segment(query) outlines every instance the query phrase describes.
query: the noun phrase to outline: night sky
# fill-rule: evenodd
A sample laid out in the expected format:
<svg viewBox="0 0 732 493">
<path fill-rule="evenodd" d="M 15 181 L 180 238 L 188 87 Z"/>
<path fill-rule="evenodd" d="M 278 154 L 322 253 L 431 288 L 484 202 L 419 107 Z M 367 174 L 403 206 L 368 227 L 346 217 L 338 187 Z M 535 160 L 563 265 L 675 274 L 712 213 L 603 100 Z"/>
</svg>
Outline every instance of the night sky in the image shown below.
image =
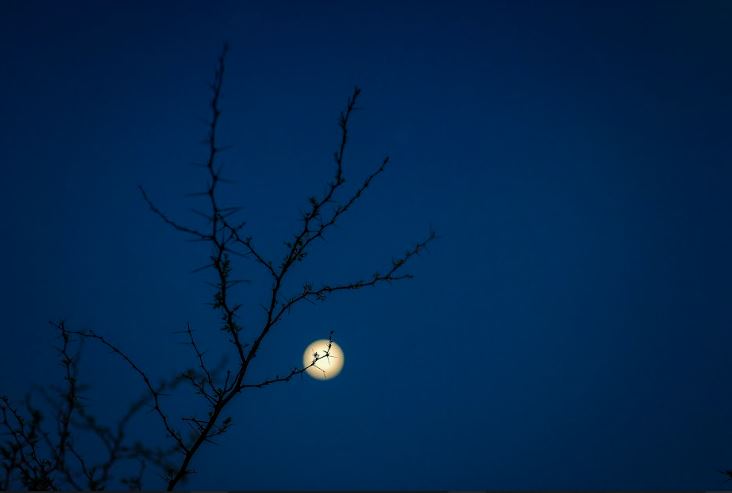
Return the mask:
<svg viewBox="0 0 732 493">
<path fill-rule="evenodd" d="M 201 224 L 192 210 L 206 203 L 185 195 L 205 187 L 206 173 L 190 163 L 205 160 L 210 79 L 223 43 L 229 41 L 219 140 L 232 147 L 222 155 L 226 176 L 237 183 L 221 187 L 223 202 L 241 206 L 247 232 L 270 257 L 281 258 L 311 195 L 322 193 L 333 172 L 332 154 L 339 141 L 337 118 L 355 84 L 364 90 L 352 123 L 345 170 L 349 191 L 389 154 L 393 163 L 294 274 L 293 283 L 349 281 L 381 270 L 434 227 L 440 238 L 407 267 L 416 278 L 302 305 L 267 339 L 252 369 L 252 381 L 300 365 L 305 345 L 333 331 L 347 358 L 341 376 L 323 383 L 307 377 L 244 393 L 231 409 L 235 427 L 193 460 L 196 473 L 185 489 L 666 489 L 721 488 L 725 482 L 718 469 L 732 468 L 732 259 L 732 2 L 9 2 L 0 5 L 0 232 L 2 339 L 0 346 L 0 392 L 19 400 L 33 384 L 62 383 L 54 347 L 60 341 L 47 321 L 65 319 L 72 329 L 92 328 L 121 347 L 156 380 L 196 364 L 180 330 L 190 323 L 210 357 L 229 351 L 217 314 L 206 305 L 213 297 L 211 272 L 191 272 L 207 262 L 208 248 L 167 227 L 145 204 L 137 187 L 142 184 L 159 206 L 182 223 Z M 91 409 L 110 424 L 144 388 L 140 379 L 106 349 L 86 343 L 81 366 Z M 236 259 L 235 275 L 252 281 L 237 288 L 247 338 L 260 321 L 270 285 L 265 273 L 249 259 Z M 175 420 L 199 404 L 189 387 L 163 400 Z M 156 443 L 166 442 L 155 415 L 145 413 L 134 432 Z M 151 472 L 147 488 L 164 487 Z"/>
</svg>

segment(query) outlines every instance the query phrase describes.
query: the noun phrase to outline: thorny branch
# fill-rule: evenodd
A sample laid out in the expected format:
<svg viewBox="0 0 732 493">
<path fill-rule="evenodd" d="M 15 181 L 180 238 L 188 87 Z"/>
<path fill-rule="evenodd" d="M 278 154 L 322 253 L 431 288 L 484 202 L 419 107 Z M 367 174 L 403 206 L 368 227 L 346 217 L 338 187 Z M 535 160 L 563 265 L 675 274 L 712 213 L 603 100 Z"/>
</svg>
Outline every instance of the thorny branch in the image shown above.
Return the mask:
<svg viewBox="0 0 732 493">
<path fill-rule="evenodd" d="M 174 451 L 147 447 L 138 442 L 130 443 L 127 439 L 127 429 L 132 418 L 152 400 L 148 393 L 133 403 L 117 423 L 115 429 L 99 424 L 83 403 L 82 390 L 86 388 L 78 382 L 80 348 L 75 355 L 70 354 L 75 332 L 66 328 L 65 322 L 50 323 L 61 335 L 62 344 L 58 352 L 64 372 L 65 388 L 55 389 L 57 395 L 50 394 L 45 388 L 36 388 L 46 400 L 51 408 L 55 410 L 55 433 L 45 428 L 43 414 L 31 401 L 30 393 L 24 401 L 25 412 L 4 396 L 0 397 L 0 425 L 7 440 L 0 447 L 0 463 L 2 467 L 1 486 L 6 490 L 17 483 L 30 490 L 44 490 L 51 489 L 98 490 L 105 489 L 113 478 L 111 470 L 121 462 L 135 460 L 139 465 L 138 472 L 143 470 L 149 462 L 162 470 L 171 468 L 168 458 Z M 107 452 L 106 457 L 98 453 L 94 454 L 94 461 L 85 460 L 75 440 L 81 433 L 89 433 L 98 439 Z M 119 476 L 121 482 L 131 488 L 142 489 L 142 476 Z M 157 387 L 158 393 L 175 388 L 182 379 L 178 378 Z M 29 421 L 24 415 L 31 416 Z"/>
<path fill-rule="evenodd" d="M 170 491 L 193 472 L 191 463 L 201 446 L 224 434 L 233 424 L 232 416 L 225 416 L 225 409 L 244 389 L 263 388 L 276 383 L 286 382 L 316 366 L 320 360 L 331 357 L 332 330 L 327 348 L 321 353 L 314 353 L 311 363 L 256 383 L 246 382 L 247 372 L 271 330 L 301 301 L 324 301 L 330 294 L 340 291 L 354 291 L 379 284 L 412 278 L 403 268 L 406 263 L 426 249 L 436 237 L 434 231 L 397 258 L 382 272 L 356 281 L 322 284 L 319 288 L 307 282 L 298 293 L 288 296 L 283 293 L 290 273 L 297 263 L 303 262 L 316 239 L 325 239 L 325 233 L 351 209 L 389 164 L 388 156 L 351 192 L 339 200 L 345 185 L 345 156 L 350 136 L 349 124 L 362 92 L 358 87 L 354 89 L 338 119 L 340 138 L 334 155 L 335 169 L 322 194 L 310 197 L 299 228 L 285 244 L 287 249 L 277 265 L 256 248 L 252 237 L 244 234 L 245 222 L 232 222 L 239 208 L 222 206 L 218 195 L 219 185 L 227 182 L 216 159 L 223 149 L 217 139 L 225 62 L 228 50 L 226 45 L 218 59 L 211 84 L 210 117 L 206 139 L 207 157 L 204 165 L 208 182 L 204 190 L 190 195 L 205 197 L 208 205 L 208 212 L 195 211 L 208 222 L 205 230 L 179 223 L 157 207 L 144 188 L 140 187 L 142 198 L 153 213 L 174 229 L 210 246 L 209 262 L 202 268 L 213 270 L 216 281 L 211 307 L 220 314 L 221 326 L 238 357 L 235 366 L 229 367 L 222 378 L 209 365 L 190 325 L 183 331 L 196 357 L 197 370 L 187 368 L 171 382 L 155 387 L 146 372 L 124 351 L 104 337 L 91 330 L 71 331 L 61 322 L 55 326 L 61 332 L 63 343 L 61 354 L 67 388 L 61 403 L 54 401 L 58 410 L 58 437 L 55 447 L 46 433 L 48 446 L 53 449 L 52 460 L 46 461 L 39 456 L 38 440 L 41 418 L 37 410 L 29 408 L 33 418 L 29 425 L 5 397 L 0 403 L 1 424 L 7 432 L 8 444 L 2 446 L 3 487 L 10 485 L 18 475 L 24 485 L 40 489 L 56 487 L 56 475 L 76 490 L 81 488 L 74 475 L 84 477 L 88 489 L 103 489 L 111 478 L 111 469 L 119 460 L 138 460 L 139 466 L 136 474 L 123 479 L 122 483 L 132 488 L 140 488 L 148 462 L 162 470 Z M 123 360 L 143 381 L 146 391 L 143 397 L 132 405 L 115 430 L 98 424 L 79 402 L 76 360 L 67 354 L 71 336 L 95 341 L 106 347 Z M 264 320 L 259 328 L 245 330 L 240 320 L 242 305 L 232 300 L 232 289 L 239 281 L 232 279 L 232 256 L 249 258 L 265 269 L 271 280 Z M 208 409 L 205 417 L 189 415 L 181 418 L 191 432 L 188 440 L 174 427 L 161 402 L 164 390 L 175 388 L 180 381 L 188 381 L 197 395 L 202 396 Z M 137 441 L 131 446 L 124 443 L 124 430 L 133 415 L 147 405 L 155 412 L 173 446 L 167 450 L 147 448 Z M 97 436 L 107 451 L 107 460 L 93 465 L 85 460 L 72 439 L 71 428 L 88 431 Z M 73 469 L 67 456 L 73 459 Z"/>
<path fill-rule="evenodd" d="M 142 378 L 153 400 L 153 408 L 158 415 L 167 433 L 177 444 L 182 451 L 188 451 L 179 432 L 172 428 L 166 413 L 162 410 L 160 402 L 160 391 L 154 387 L 146 373 L 137 366 L 130 358 L 127 354 L 123 352 L 116 346 L 103 337 L 90 330 L 84 331 L 68 331 L 71 333 L 84 338 L 94 339 L 98 341 L 120 357 Z"/>
</svg>

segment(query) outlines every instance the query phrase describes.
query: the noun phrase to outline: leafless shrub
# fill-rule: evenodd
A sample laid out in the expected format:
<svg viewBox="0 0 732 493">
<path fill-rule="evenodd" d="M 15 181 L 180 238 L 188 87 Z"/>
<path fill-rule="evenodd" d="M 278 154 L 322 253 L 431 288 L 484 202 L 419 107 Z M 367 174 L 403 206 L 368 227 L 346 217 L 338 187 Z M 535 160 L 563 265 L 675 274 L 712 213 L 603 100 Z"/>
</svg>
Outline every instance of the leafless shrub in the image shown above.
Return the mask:
<svg viewBox="0 0 732 493">
<path fill-rule="evenodd" d="M 226 46 L 219 58 L 211 85 L 210 118 L 207 140 L 206 189 L 196 194 L 206 198 L 209 211 L 201 213 L 206 219 L 207 229 L 199 229 L 178 222 L 159 209 L 141 186 L 140 191 L 149 208 L 168 225 L 191 238 L 209 244 L 210 255 L 204 268 L 212 271 L 215 279 L 212 307 L 221 317 L 221 329 L 237 354 L 237 362 L 224 368 L 212 368 L 196 340 L 190 324 L 182 331 L 195 357 L 193 367 L 176 372 L 175 376 L 157 385 L 129 355 L 106 337 L 91 330 L 70 330 L 63 321 L 52 323 L 62 340 L 58 352 L 63 370 L 64 387 L 38 390 L 53 413 L 47 421 L 28 396 L 21 408 L 5 397 L 0 398 L 0 414 L 3 440 L 0 446 L 1 486 L 5 489 L 21 487 L 33 490 L 66 489 L 100 490 L 110 487 L 113 468 L 124 462 L 138 463 L 134 473 L 117 479 L 121 484 L 133 489 L 142 489 L 145 472 L 152 465 L 165 480 L 170 491 L 193 473 L 192 462 L 200 448 L 225 433 L 233 423 L 233 417 L 225 413 L 229 404 L 246 390 L 288 381 L 330 356 L 331 343 L 322 354 L 315 353 L 310 364 L 258 382 L 246 381 L 247 374 L 265 338 L 290 311 L 303 301 L 321 302 L 337 291 L 355 291 L 371 286 L 412 278 L 403 267 L 435 239 L 433 231 L 382 269 L 360 279 L 344 281 L 306 282 L 294 293 L 283 293 L 285 281 L 297 264 L 303 262 L 313 245 L 349 211 L 388 166 L 389 158 L 385 157 L 357 187 L 343 198 L 345 179 L 345 154 L 349 138 L 349 123 L 361 94 L 359 87 L 354 89 L 339 117 L 340 141 L 334 154 L 335 170 L 323 193 L 310 197 L 299 227 L 287 241 L 284 255 L 278 258 L 269 257 L 257 248 L 252 237 L 245 234 L 244 223 L 234 221 L 239 209 L 221 204 L 218 192 L 220 184 L 226 181 L 217 160 L 221 149 L 216 138 L 221 113 L 220 101 L 227 50 Z M 79 350 L 72 355 L 72 345 L 80 347 L 83 341 L 95 342 L 107 348 L 137 374 L 144 385 L 144 394 L 130 405 L 127 411 L 114 427 L 103 426 L 90 414 L 81 396 L 86 389 L 79 381 Z M 231 278 L 233 260 L 243 257 L 253 260 L 271 281 L 264 321 L 260 327 L 244 328 L 238 316 L 242 305 L 232 299 L 232 289 L 238 282 Z M 188 384 L 208 408 L 205 414 L 184 416 L 181 423 L 175 424 L 164 408 L 164 395 L 183 384 Z M 127 431 L 133 417 L 144 409 L 152 409 L 169 440 L 166 447 L 152 446 L 128 440 Z M 86 458 L 78 448 L 76 438 L 83 433 L 96 437 L 106 452 L 105 457 Z M 180 425 L 188 427 L 188 434 L 181 432 Z"/>
</svg>

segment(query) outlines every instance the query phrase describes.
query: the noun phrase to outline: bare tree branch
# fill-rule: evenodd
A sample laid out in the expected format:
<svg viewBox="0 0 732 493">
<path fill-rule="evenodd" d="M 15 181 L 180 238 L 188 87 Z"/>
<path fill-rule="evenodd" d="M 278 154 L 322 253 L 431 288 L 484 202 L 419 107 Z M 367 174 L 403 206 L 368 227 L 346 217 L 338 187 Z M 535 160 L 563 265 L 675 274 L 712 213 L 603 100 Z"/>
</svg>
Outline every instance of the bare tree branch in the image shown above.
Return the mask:
<svg viewBox="0 0 732 493">
<path fill-rule="evenodd" d="M 329 336 L 327 348 L 314 354 L 311 361 L 284 374 L 254 383 L 246 381 L 247 373 L 269 333 L 300 301 L 321 302 L 334 292 L 356 290 L 411 278 L 402 268 L 437 238 L 433 232 L 392 262 L 384 272 L 350 282 L 324 283 L 317 287 L 308 282 L 294 295 L 285 298 L 283 294 L 296 264 L 304 260 L 315 240 L 320 239 L 356 204 L 389 164 L 388 156 L 350 193 L 345 194 L 345 157 L 350 137 L 350 122 L 361 94 L 360 88 L 355 87 L 338 119 L 340 137 L 334 155 L 335 169 L 323 192 L 310 197 L 299 227 L 286 243 L 286 250 L 278 265 L 254 246 L 254 239 L 245 232 L 246 223 L 233 220 L 241 208 L 221 205 L 219 184 L 227 182 L 217 156 L 224 150 L 217 138 L 221 114 L 220 104 L 228 45 L 225 45 L 218 59 L 211 84 L 210 113 L 206 138 L 207 158 L 200 166 L 206 170 L 206 189 L 189 195 L 206 199 L 206 210 L 193 209 L 193 213 L 206 219 L 204 230 L 178 223 L 158 208 L 143 188 L 139 186 L 144 202 L 164 223 L 194 240 L 206 242 L 211 249 L 204 266 L 196 270 L 212 270 L 214 275 L 212 308 L 219 314 L 222 330 L 239 357 L 231 366 L 224 359 L 225 377 L 218 374 L 221 367 L 211 368 L 189 323 L 184 332 L 196 358 L 195 367 L 179 373 L 171 380 L 154 387 L 147 373 L 116 345 L 92 330 L 69 330 L 63 321 L 53 325 L 61 332 L 62 344 L 59 349 L 66 385 L 55 398 L 42 388 L 41 393 L 56 412 L 56 435 L 43 430 L 41 413 L 27 401 L 26 408 L 31 417 L 28 422 L 6 397 L 0 398 L 0 428 L 8 439 L 0 443 L 1 485 L 7 487 L 18 482 L 31 489 L 45 489 L 66 486 L 94 490 L 107 488 L 113 477 L 113 468 L 121 461 L 137 461 L 137 471 L 118 480 L 131 489 L 141 489 L 147 465 L 151 464 L 162 471 L 170 491 L 195 472 L 190 466 L 203 444 L 213 444 L 233 426 L 233 418 L 226 415 L 227 406 L 245 390 L 287 382 L 313 368 L 324 370 L 318 366 L 319 361 L 332 357 L 333 331 Z M 98 423 L 81 401 L 77 357 L 70 355 L 72 336 L 74 341 L 93 340 L 105 346 L 124 361 L 143 380 L 145 391 L 141 398 L 133 402 L 114 428 Z M 258 328 L 245 330 L 241 321 L 241 304 L 234 301 L 232 289 L 243 280 L 232 279 L 233 261 L 238 257 L 249 258 L 266 270 L 272 281 L 264 305 L 264 319 Z M 185 440 L 161 405 L 163 392 L 177 387 L 180 382 L 188 382 L 205 405 L 205 415 L 184 415 L 181 419 L 191 433 Z M 127 439 L 127 429 L 133 416 L 148 406 L 154 410 L 172 442 L 172 448 L 150 447 L 139 442 L 130 445 Z M 72 431 L 90 433 L 98 439 L 95 445 L 107 453 L 92 461 L 84 457 L 73 439 Z M 48 449 L 51 459 L 44 458 L 41 445 Z"/>
<path fill-rule="evenodd" d="M 147 374 L 136 365 L 129 356 L 105 338 L 90 330 L 85 331 L 69 331 L 70 333 L 75 334 L 81 337 L 97 340 L 124 360 L 143 380 L 153 400 L 153 407 L 160 418 L 167 433 L 178 445 L 182 451 L 187 452 L 188 448 L 183 441 L 179 432 L 172 428 L 170 424 L 167 416 L 163 411 L 160 404 L 160 391 L 153 386 Z"/>
<path fill-rule="evenodd" d="M 273 324 L 278 322 L 285 312 L 288 312 L 297 302 L 307 299 L 314 299 L 318 301 L 323 301 L 328 294 L 338 291 L 356 290 L 382 283 L 408 279 L 414 277 L 410 274 L 405 274 L 397 275 L 397 271 L 404 266 L 409 259 L 418 254 L 426 248 L 428 244 L 436 238 L 436 234 L 432 231 L 426 239 L 418 243 L 402 257 L 392 261 L 392 266 L 385 274 L 375 273 L 367 280 L 360 280 L 348 283 L 331 285 L 325 285 L 315 290 L 310 284 L 305 284 L 301 293 L 291 298 L 282 305 L 273 318 Z"/>
<path fill-rule="evenodd" d="M 143 187 L 139 185 L 139 189 L 145 201 L 148 205 L 153 213 L 160 217 L 163 221 L 175 229 L 182 232 L 193 235 L 195 237 L 201 240 L 206 241 L 210 240 L 210 236 L 192 228 L 180 224 L 172 220 L 155 205 L 149 197 Z"/>
<path fill-rule="evenodd" d="M 290 372 L 283 376 L 276 375 L 275 377 L 257 383 L 249 384 L 242 384 L 240 389 L 253 388 L 260 388 L 260 389 L 275 383 L 289 382 L 292 378 L 305 372 L 310 368 L 317 367 L 317 363 L 321 360 L 333 357 L 330 353 L 333 342 L 333 331 L 331 331 L 329 335 L 328 344 L 322 355 L 316 352 L 313 356 L 311 363 L 305 366 L 297 368 L 293 368 Z"/>
</svg>

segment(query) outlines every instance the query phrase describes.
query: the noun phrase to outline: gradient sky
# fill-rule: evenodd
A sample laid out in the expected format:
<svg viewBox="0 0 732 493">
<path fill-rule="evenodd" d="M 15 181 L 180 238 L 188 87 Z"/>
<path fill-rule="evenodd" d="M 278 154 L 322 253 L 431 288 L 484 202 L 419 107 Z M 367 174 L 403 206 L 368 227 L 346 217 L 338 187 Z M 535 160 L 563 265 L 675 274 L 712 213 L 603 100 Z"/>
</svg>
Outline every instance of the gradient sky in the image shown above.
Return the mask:
<svg viewBox="0 0 732 493">
<path fill-rule="evenodd" d="M 186 489 L 361 489 L 682 489 L 722 487 L 720 468 L 732 468 L 732 309 L 732 232 L 732 2 L 44 2 L 10 1 L 0 5 L 0 185 L 3 337 L 0 346 L 0 391 L 19 399 L 32 383 L 61 382 L 49 320 L 64 318 L 74 328 L 93 328 L 125 349 L 150 374 L 161 378 L 194 363 L 178 331 L 190 322 L 210 355 L 227 349 L 215 314 L 204 304 L 211 299 L 210 274 L 190 272 L 206 262 L 207 250 L 168 228 L 147 209 L 136 187 L 142 183 L 161 207 L 183 222 L 197 222 L 190 209 L 202 204 L 184 194 L 201 189 L 206 175 L 189 163 L 204 160 L 209 79 L 224 40 L 231 42 L 222 102 L 221 141 L 233 146 L 222 158 L 235 184 L 223 189 L 224 199 L 243 208 L 249 231 L 264 251 L 279 257 L 310 195 L 324 190 L 338 138 L 337 115 L 355 83 L 363 88 L 361 109 L 354 117 L 346 173 L 352 186 L 389 154 L 393 165 L 295 275 L 299 280 L 347 280 L 379 270 L 433 227 L 441 238 L 410 266 L 415 280 L 338 296 L 293 313 L 264 344 L 252 378 L 285 371 L 299 363 L 305 345 L 333 330 L 347 357 L 343 373 L 328 383 L 304 378 L 244 395 L 232 409 L 235 428 L 194 460 L 197 473 Z M 139 379 L 106 350 L 89 343 L 82 364 L 91 404 L 102 419 L 114 419 L 143 388 Z M 255 327 L 268 286 L 255 264 L 244 260 L 234 269 L 253 283 L 239 288 L 244 327 Z M 175 417 L 188 410 L 194 400 L 187 390 L 165 401 Z M 136 433 L 156 441 L 163 435 L 151 415 L 141 417 Z M 162 487 L 152 476 L 147 487 Z"/>
</svg>

